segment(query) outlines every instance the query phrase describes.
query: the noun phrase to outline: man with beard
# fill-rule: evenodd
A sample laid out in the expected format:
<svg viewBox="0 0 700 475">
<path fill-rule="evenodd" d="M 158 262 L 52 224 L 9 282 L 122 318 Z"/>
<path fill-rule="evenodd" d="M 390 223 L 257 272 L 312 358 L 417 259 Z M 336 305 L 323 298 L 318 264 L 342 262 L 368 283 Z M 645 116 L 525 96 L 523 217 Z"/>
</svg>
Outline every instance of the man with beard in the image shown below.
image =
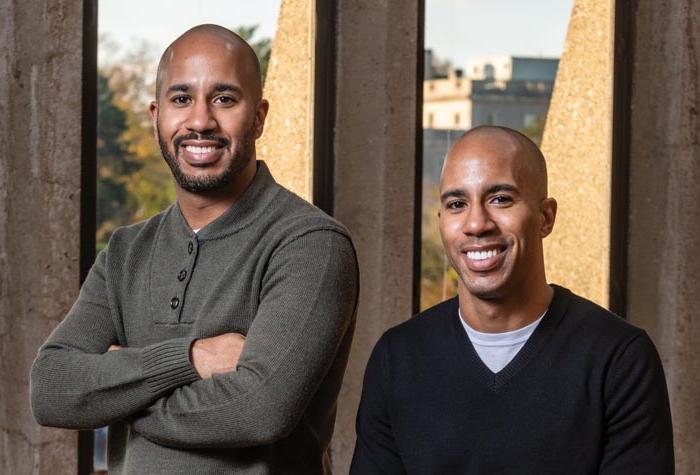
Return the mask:
<svg viewBox="0 0 700 475">
<path fill-rule="evenodd" d="M 147 221 L 116 230 L 104 252 L 100 252 L 73 308 L 40 349 L 31 374 L 32 409 L 39 424 L 84 430 L 109 424 L 109 473 L 323 473 L 329 470 L 327 451 L 335 420 L 335 404 L 350 347 L 358 287 L 356 257 L 346 228 L 277 184 L 263 162 L 256 161 L 255 140 L 261 135 L 269 104 L 262 98 L 259 64 L 251 47 L 230 31 L 214 25 L 200 25 L 183 34 L 163 53 L 158 70 L 156 99 L 151 106 L 155 134 L 175 180 L 177 203 Z"/>
<path fill-rule="evenodd" d="M 357 422 L 357 440 L 351 474 L 641 474 L 672 474 L 674 469 L 671 420 L 665 382 L 660 359 L 646 333 L 598 306 L 561 287 L 546 284 L 542 240 L 552 232 L 557 208 L 554 198 L 548 198 L 545 159 L 535 144 L 518 132 L 500 127 L 478 127 L 467 132 L 448 153 L 441 177 L 439 223 L 444 249 L 459 277 L 458 296 L 436 306 L 385 333 L 375 347 L 367 367 Z"/>
</svg>

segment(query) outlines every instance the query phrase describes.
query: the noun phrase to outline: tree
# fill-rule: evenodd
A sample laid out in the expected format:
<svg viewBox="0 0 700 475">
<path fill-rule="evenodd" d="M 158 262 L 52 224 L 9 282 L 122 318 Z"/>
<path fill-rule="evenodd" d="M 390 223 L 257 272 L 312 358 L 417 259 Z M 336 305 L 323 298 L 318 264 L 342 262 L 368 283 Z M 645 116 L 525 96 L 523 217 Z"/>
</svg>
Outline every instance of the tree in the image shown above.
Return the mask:
<svg viewBox="0 0 700 475">
<path fill-rule="evenodd" d="M 148 106 L 155 89 L 155 56 L 148 45 L 143 44 L 131 52 L 122 56 L 112 44 L 110 47 L 116 59 L 100 68 L 98 75 L 98 204 L 97 234 L 98 249 L 104 246 L 115 228 L 148 218 L 168 206 L 175 198 L 173 185 L 168 168 L 163 163 L 159 148 L 153 134 Z"/>
<path fill-rule="evenodd" d="M 115 92 L 109 87 L 109 80 L 103 71 L 98 71 L 98 83 L 97 172 L 97 235 L 98 247 L 103 247 L 111 231 L 115 226 L 128 220 L 130 212 L 125 205 L 128 199 L 128 192 L 122 178 L 134 170 L 134 164 L 123 159 L 126 151 L 121 139 L 126 127 L 126 113 L 115 104 Z"/>
</svg>

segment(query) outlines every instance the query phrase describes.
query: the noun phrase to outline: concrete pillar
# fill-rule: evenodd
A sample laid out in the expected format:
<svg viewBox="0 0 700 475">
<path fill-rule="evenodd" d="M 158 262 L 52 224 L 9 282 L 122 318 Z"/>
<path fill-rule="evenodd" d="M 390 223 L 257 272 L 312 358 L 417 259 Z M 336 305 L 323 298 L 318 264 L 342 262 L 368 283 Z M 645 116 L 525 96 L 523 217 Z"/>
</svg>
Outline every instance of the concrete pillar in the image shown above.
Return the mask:
<svg viewBox="0 0 700 475">
<path fill-rule="evenodd" d="M 39 428 L 30 414 L 28 388 L 30 367 L 37 350 L 50 331 L 64 316 L 77 296 L 79 285 L 79 233 L 81 132 L 82 0 L 0 0 L 0 158 L 0 474 L 69 474 L 77 472 L 77 432 Z"/>
<path fill-rule="evenodd" d="M 270 109 L 266 122 L 265 131 L 258 146 L 258 158 L 265 160 L 276 180 L 300 196 L 310 201 L 312 196 L 313 138 L 313 82 L 314 60 L 313 56 L 315 43 L 313 10 L 315 2 L 311 0 L 281 0 L 275 36 L 273 40 L 271 56 L 263 95 L 270 101 Z"/>
<path fill-rule="evenodd" d="M 546 269 L 548 280 L 562 285 L 604 306 L 608 306 L 609 282 L 611 167 L 612 132 L 613 26 L 613 0 L 575 0 L 545 126 L 542 149 L 547 160 L 549 177 L 549 194 L 557 199 L 559 207 L 554 232 L 544 241 Z"/>
<path fill-rule="evenodd" d="M 385 329 L 411 317 L 413 273 L 420 271 L 413 268 L 415 184 L 416 98 L 419 33 L 418 1 L 389 0 L 381 2 L 369 0 L 340 0 L 338 4 L 336 133 L 335 138 L 335 216 L 351 229 L 358 254 L 361 277 L 360 303 L 354 342 L 338 406 L 338 416 L 332 448 L 334 472 L 347 473 L 355 441 L 354 424 L 366 362 L 375 343 Z"/>
<path fill-rule="evenodd" d="M 631 112 L 629 245 L 628 318 L 648 331 L 660 350 L 666 373 L 673 416 L 677 474 L 700 473 L 700 359 L 697 352 L 700 339 L 700 189 L 700 82 L 700 0 L 640 0 L 635 2 Z"/>
</svg>

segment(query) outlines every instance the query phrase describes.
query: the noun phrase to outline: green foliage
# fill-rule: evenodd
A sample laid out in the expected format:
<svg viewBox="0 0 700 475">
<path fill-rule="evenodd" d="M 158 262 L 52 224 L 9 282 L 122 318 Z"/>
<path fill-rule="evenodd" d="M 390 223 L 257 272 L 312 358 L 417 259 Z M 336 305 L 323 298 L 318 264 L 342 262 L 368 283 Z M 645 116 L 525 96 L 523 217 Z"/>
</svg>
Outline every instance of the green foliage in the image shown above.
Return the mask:
<svg viewBox="0 0 700 475">
<path fill-rule="evenodd" d="M 173 185 L 168 168 L 164 165 L 157 142 L 154 138 L 148 107 L 149 98 L 153 96 L 155 76 L 152 70 L 155 60 L 147 46 L 143 45 L 136 50 L 125 55 L 119 60 L 100 68 L 98 72 L 98 140 L 97 155 L 98 183 L 97 241 L 98 249 L 102 248 L 115 228 L 145 219 L 167 207 L 175 198 Z"/>
<path fill-rule="evenodd" d="M 109 80 L 104 71 L 98 71 L 98 130 L 97 153 L 98 157 L 97 170 L 98 181 L 97 186 L 97 238 L 98 242 L 105 242 L 107 235 L 116 225 L 126 223 L 130 215 L 129 210 L 124 207 L 124 203 L 128 200 L 128 194 L 124 182 L 123 177 L 133 172 L 137 165 L 125 158 L 126 150 L 121 138 L 127 122 L 126 113 L 116 105 L 115 93 L 109 86 Z"/>
</svg>

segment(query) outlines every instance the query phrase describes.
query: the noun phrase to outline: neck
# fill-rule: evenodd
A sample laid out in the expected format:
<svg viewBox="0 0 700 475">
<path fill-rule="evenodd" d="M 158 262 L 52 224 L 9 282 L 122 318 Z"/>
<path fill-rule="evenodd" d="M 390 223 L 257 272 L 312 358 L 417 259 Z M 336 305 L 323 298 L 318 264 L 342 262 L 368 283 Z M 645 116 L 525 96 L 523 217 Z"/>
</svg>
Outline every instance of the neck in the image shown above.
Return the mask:
<svg viewBox="0 0 700 475">
<path fill-rule="evenodd" d="M 553 296 L 553 290 L 544 279 L 540 284 L 531 286 L 527 294 L 520 294 L 515 298 L 481 298 L 471 294 L 464 288 L 462 283 L 459 284 L 459 303 L 462 317 L 468 325 L 478 331 L 489 333 L 501 333 L 516 330 L 523 327 L 539 319 L 549 306 Z M 521 295 L 528 295 L 524 300 Z"/>
<path fill-rule="evenodd" d="M 191 229 L 200 229 L 215 220 L 239 200 L 254 178 L 257 168 L 256 161 L 251 158 L 251 164 L 245 167 L 237 177 L 232 181 L 230 185 L 222 189 L 204 193 L 194 193 L 183 189 L 176 183 L 176 197 L 182 214 Z"/>
</svg>

